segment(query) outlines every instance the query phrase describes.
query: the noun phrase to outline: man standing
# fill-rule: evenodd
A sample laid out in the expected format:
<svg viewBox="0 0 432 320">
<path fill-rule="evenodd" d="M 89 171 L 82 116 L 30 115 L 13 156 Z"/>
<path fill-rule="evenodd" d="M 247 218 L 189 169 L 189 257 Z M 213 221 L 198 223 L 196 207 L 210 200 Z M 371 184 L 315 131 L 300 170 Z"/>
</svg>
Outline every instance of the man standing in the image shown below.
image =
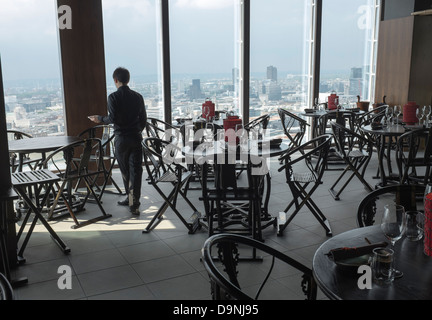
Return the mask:
<svg viewBox="0 0 432 320">
<path fill-rule="evenodd" d="M 142 132 L 146 124 L 147 118 L 144 101 L 142 95 L 130 89 L 128 85 L 130 78 L 130 74 L 127 69 L 119 67 L 113 72 L 113 78 L 117 91 L 109 95 L 108 100 L 108 116 L 95 115 L 87 117 L 92 121 L 98 124 L 113 124 L 115 137 L 115 155 L 118 162 L 127 196 L 125 200 L 117 202 L 120 205 L 129 206 L 131 213 L 135 215 L 139 215 L 139 211 L 142 179 L 142 159 L 143 155 L 142 151 Z"/>
</svg>

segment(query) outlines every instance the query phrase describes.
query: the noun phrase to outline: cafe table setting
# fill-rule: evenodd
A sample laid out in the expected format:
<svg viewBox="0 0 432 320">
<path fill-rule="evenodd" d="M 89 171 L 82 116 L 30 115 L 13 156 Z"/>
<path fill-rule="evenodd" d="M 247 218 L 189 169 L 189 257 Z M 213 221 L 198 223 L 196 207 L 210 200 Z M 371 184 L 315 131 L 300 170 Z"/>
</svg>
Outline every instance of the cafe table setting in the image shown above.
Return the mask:
<svg viewBox="0 0 432 320">
<path fill-rule="evenodd" d="M 405 211 L 403 206 L 391 203 L 384 206 L 382 220 L 375 225 L 354 229 L 335 236 L 322 244 L 316 252 L 313 259 L 313 273 L 319 287 L 328 298 L 336 300 L 428 300 L 432 299 L 432 238 L 432 185 L 426 187 L 424 199 L 424 211 Z"/>
</svg>

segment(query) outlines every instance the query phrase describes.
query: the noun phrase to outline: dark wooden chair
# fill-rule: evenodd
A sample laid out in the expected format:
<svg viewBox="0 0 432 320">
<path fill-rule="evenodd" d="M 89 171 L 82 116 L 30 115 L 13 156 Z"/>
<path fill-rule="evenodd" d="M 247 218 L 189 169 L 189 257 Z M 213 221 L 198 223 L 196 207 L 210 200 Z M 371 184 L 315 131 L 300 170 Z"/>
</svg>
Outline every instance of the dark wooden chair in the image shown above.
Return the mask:
<svg viewBox="0 0 432 320">
<path fill-rule="evenodd" d="M 336 146 L 336 151 L 339 155 L 346 163 L 346 167 L 329 190 L 335 200 L 339 200 L 340 195 L 352 179 L 355 177 L 360 181 L 369 192 L 373 190 L 364 177 L 365 171 L 373 153 L 373 142 L 363 136 L 348 128 L 333 121 L 331 121 L 332 129 Z M 344 184 L 338 190 L 334 189 L 349 171 L 352 174 L 346 179 Z"/>
<path fill-rule="evenodd" d="M 176 157 L 183 157 L 180 148 L 175 144 L 153 137 L 151 138 L 145 138 L 142 143 L 143 145 L 144 161 L 148 176 L 148 183 L 152 185 L 165 202 L 153 217 L 143 232 L 149 232 L 157 226 L 162 220 L 164 214 L 168 208 L 171 208 L 175 214 L 181 221 L 187 229 L 190 235 L 194 233 L 200 228 L 200 221 L 201 214 L 187 197 L 183 189 L 191 177 L 192 173 Z M 192 210 L 192 216 L 188 219 L 184 218 L 182 214 L 177 208 L 178 194 L 183 198 Z M 161 185 L 170 186 L 169 189 Z"/>
<path fill-rule="evenodd" d="M 112 178 L 112 172 L 115 166 L 117 160 L 114 154 L 115 150 L 114 141 L 114 129 L 112 125 L 98 125 L 87 129 L 82 132 L 78 136 L 83 139 L 90 138 L 97 138 L 101 140 L 103 154 L 101 155 L 97 154 L 97 149 L 95 154 L 91 155 L 89 161 L 96 163 L 102 155 L 102 158 L 105 163 L 106 173 L 107 179 L 103 179 L 102 184 L 97 182 L 99 177 L 95 177 L 95 190 L 99 195 L 100 200 L 105 192 L 111 192 L 105 188 L 111 183 L 117 191 L 114 193 L 120 194 L 124 194 L 123 190 L 120 187 L 116 181 Z M 81 182 L 81 178 L 76 185 L 76 189 L 78 188 Z M 75 161 L 79 161 L 79 159 L 75 159 Z"/>
<path fill-rule="evenodd" d="M 327 164 L 327 159 L 330 147 L 332 136 L 328 134 L 314 138 L 285 154 L 282 158 L 284 162 L 282 166 L 277 171 L 285 171 L 286 181 L 291 191 L 293 199 L 288 205 L 284 211 L 279 214 L 279 228 L 278 235 L 282 235 L 284 230 L 301 209 L 306 205 L 325 230 L 327 235 L 333 235 L 330 226 L 326 218 L 314 201 L 312 199 L 313 194 L 322 182 L 322 178 Z M 287 219 L 286 216 L 293 206 L 293 211 Z"/>
<path fill-rule="evenodd" d="M 239 163 L 229 160 L 228 155 L 225 155 L 225 160 L 221 163 L 218 161 L 204 161 L 200 168 L 202 179 L 202 195 L 201 200 L 203 200 L 206 213 L 206 224 L 210 236 L 216 233 L 222 233 L 227 232 L 241 234 L 250 236 L 256 239 L 262 239 L 261 233 L 263 229 L 271 225 L 276 226 L 277 220 L 269 215 L 266 207 L 268 194 L 266 187 L 268 181 L 266 172 L 259 170 L 260 164 L 260 159 L 255 159 L 255 156 L 248 155 L 248 159 L 241 163 L 246 173 L 247 173 L 241 182 L 235 174 Z M 208 179 L 210 174 L 214 175 L 214 181 Z"/>
<path fill-rule="evenodd" d="M 398 184 L 384 187 L 375 190 L 369 193 L 359 204 L 357 212 L 357 223 L 359 227 L 369 226 L 380 223 L 382 213 L 386 204 L 393 203 L 404 206 L 405 211 L 412 211 L 423 210 L 423 199 L 425 187 L 421 185 L 410 185 L 406 184 L 402 185 Z"/>
<path fill-rule="evenodd" d="M 103 219 L 111 218 L 111 215 L 106 213 L 102 205 L 99 197 L 95 192 L 94 188 L 95 178 L 101 176 L 107 179 L 107 171 L 104 164 L 103 157 L 103 153 L 101 140 L 96 138 L 89 138 L 84 140 L 75 142 L 60 148 L 51 153 L 41 165 L 43 167 L 48 167 L 57 172 L 60 178 L 59 188 L 56 192 L 55 198 L 48 213 L 48 220 L 59 218 L 69 213 L 75 223 L 72 228 L 79 228 Z M 76 213 L 83 211 L 86 204 L 90 196 L 93 198 L 102 213 L 100 216 L 80 222 L 76 217 Z M 75 192 L 74 187 L 78 181 L 82 181 L 84 192 Z M 90 160 L 94 155 L 99 155 L 95 164 Z M 64 161 L 57 160 L 63 158 Z"/>
<path fill-rule="evenodd" d="M 251 238 L 239 235 L 229 234 L 218 234 L 212 236 L 205 241 L 202 251 L 202 260 L 210 279 L 210 287 L 213 300 L 257 300 L 262 297 L 265 299 L 275 299 L 274 293 L 266 296 L 266 289 L 265 285 L 269 282 L 270 276 L 281 272 L 287 275 L 295 275 L 298 279 L 298 287 L 290 286 L 294 296 L 290 296 L 289 299 L 302 299 L 315 300 L 317 293 L 317 286 L 312 273 L 312 270 L 291 257 L 261 242 Z M 250 250 L 256 250 L 263 254 L 264 257 L 262 262 L 248 262 L 241 260 L 242 256 Z M 252 271 L 256 271 L 260 276 L 251 276 Z M 215 260 L 213 252 L 217 252 Z M 282 291 L 280 296 L 284 297 Z"/>
<path fill-rule="evenodd" d="M 0 300 L 14 300 L 14 292 L 10 282 L 8 280 L 1 272 L 0 275 Z"/>
<path fill-rule="evenodd" d="M 396 153 L 396 160 L 399 171 L 399 181 L 401 184 L 408 183 L 419 183 L 425 185 L 429 182 L 432 182 L 432 174 L 431 170 L 432 164 L 432 128 L 425 128 L 423 129 L 415 130 L 407 132 L 400 136 L 397 142 Z"/>
<path fill-rule="evenodd" d="M 280 108 L 279 107 L 278 112 L 282 125 L 285 134 L 290 142 L 290 147 L 288 151 L 292 148 L 300 146 L 303 142 L 303 139 L 306 132 L 307 127 L 310 126 L 305 119 L 303 119 L 296 115 L 284 109 Z"/>
</svg>

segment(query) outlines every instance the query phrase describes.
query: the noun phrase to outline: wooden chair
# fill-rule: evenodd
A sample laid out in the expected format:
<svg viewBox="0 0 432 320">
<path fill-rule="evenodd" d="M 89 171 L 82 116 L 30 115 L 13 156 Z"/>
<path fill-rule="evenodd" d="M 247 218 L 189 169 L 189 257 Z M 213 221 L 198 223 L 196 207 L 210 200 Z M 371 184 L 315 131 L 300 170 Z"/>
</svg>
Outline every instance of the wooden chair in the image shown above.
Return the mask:
<svg viewBox="0 0 432 320">
<path fill-rule="evenodd" d="M 99 198 L 94 191 L 94 185 L 95 177 L 103 176 L 107 180 L 107 173 L 102 156 L 95 158 L 96 164 L 90 166 L 92 155 L 103 155 L 103 152 L 101 140 L 96 138 L 89 138 L 84 140 L 72 143 L 58 149 L 49 155 L 41 165 L 43 167 L 48 167 L 57 172 L 60 178 L 60 186 L 56 191 L 56 195 L 48 213 L 48 219 L 50 220 L 61 217 L 65 214 L 69 213 L 75 224 L 72 228 L 79 228 L 103 219 L 111 218 L 111 215 L 106 213 Z M 77 220 L 76 213 L 83 211 L 86 204 L 90 196 L 94 199 L 103 215 L 81 222 Z M 85 191 L 84 193 L 78 192 L 74 192 L 74 186 L 79 179 L 83 182 Z M 64 161 L 57 161 L 62 157 Z"/>
<path fill-rule="evenodd" d="M 327 159 L 330 147 L 332 136 L 328 134 L 312 139 L 298 147 L 293 149 L 282 157 L 284 164 L 277 170 L 280 172 L 285 170 L 286 180 L 291 191 L 293 199 L 288 205 L 284 211 L 279 214 L 279 228 L 278 235 L 282 235 L 284 230 L 301 209 L 306 205 L 325 230 L 327 235 L 331 237 L 332 233 L 329 223 L 326 218 L 314 201 L 312 199 L 313 194 L 322 182 L 322 178 L 327 164 Z M 294 209 L 287 220 L 286 216 L 294 205 Z"/>
<path fill-rule="evenodd" d="M 145 166 L 148 174 L 148 183 L 152 185 L 165 202 L 153 217 L 143 232 L 149 232 L 157 226 L 162 220 L 164 214 L 169 206 L 187 229 L 189 234 L 195 233 L 201 226 L 199 221 L 201 214 L 187 197 L 183 188 L 188 182 L 192 174 L 187 168 L 177 161 L 176 156 L 182 157 L 181 151 L 176 145 L 158 138 L 154 137 L 143 139 L 143 149 Z M 179 194 L 191 208 L 193 213 L 189 219 L 184 218 L 182 214 L 176 206 Z M 170 188 L 163 187 L 163 185 L 170 186 Z"/>
<path fill-rule="evenodd" d="M 284 109 L 280 108 L 279 107 L 278 112 L 282 125 L 285 134 L 288 138 L 290 142 L 290 147 L 288 151 L 293 148 L 300 146 L 302 144 L 304 136 L 306 132 L 307 127 L 310 126 L 305 119 L 303 119 L 292 113 Z"/>
<path fill-rule="evenodd" d="M 218 234 L 212 236 L 205 241 L 202 251 L 202 261 L 210 279 L 210 289 L 213 300 L 257 300 L 262 297 L 266 299 L 275 299 L 274 293 L 266 295 L 266 286 L 271 275 L 281 272 L 285 275 L 290 275 L 294 274 L 298 280 L 298 287 L 291 286 L 290 289 L 297 295 L 288 297 L 288 299 L 302 299 L 315 300 L 317 293 L 317 286 L 312 273 L 312 270 L 293 258 L 261 242 L 251 238 L 239 235 L 229 234 Z M 253 262 L 249 263 L 241 260 L 242 256 L 249 250 L 256 250 L 265 254 L 262 263 Z M 256 271 L 262 277 L 254 276 L 250 276 L 252 271 Z M 218 251 L 215 260 L 212 251 Z M 281 297 L 284 297 L 283 292 L 281 292 Z"/>
<path fill-rule="evenodd" d="M 105 188 L 111 183 L 117 191 L 116 193 L 121 195 L 125 193 L 124 192 L 113 178 L 112 176 L 112 172 L 115 166 L 117 160 L 114 154 L 115 150 L 114 141 L 113 125 L 96 125 L 81 132 L 78 136 L 83 139 L 90 138 L 97 138 L 101 140 L 103 154 L 101 155 L 97 154 L 98 149 L 90 158 L 89 161 L 95 163 L 99 161 L 101 156 L 105 163 L 105 167 L 107 171 L 105 175 L 108 179 L 103 179 L 103 184 L 98 183 L 98 178 L 100 177 L 95 177 L 95 181 L 94 185 L 96 190 L 95 191 L 99 193 L 99 199 L 101 200 L 103 195 L 105 191 L 111 192 Z M 81 179 L 77 183 L 76 190 L 80 187 Z M 75 161 L 79 161 L 79 159 L 75 159 Z"/>
<path fill-rule="evenodd" d="M 404 206 L 405 211 L 412 211 L 423 210 L 423 199 L 425 187 L 421 185 L 411 185 L 405 184 L 403 185 L 400 184 L 383 187 L 370 192 L 366 197 L 365 196 L 358 206 L 357 215 L 357 223 L 359 227 L 369 226 L 380 223 L 382 213 L 386 204 L 393 203 Z"/>
<path fill-rule="evenodd" d="M 345 169 L 330 188 L 329 191 L 335 200 L 339 200 L 340 195 L 352 179 L 353 177 L 357 177 L 359 180 L 369 192 L 373 189 L 364 178 L 365 171 L 373 153 L 373 142 L 363 136 L 358 134 L 354 131 L 333 121 L 332 120 L 331 124 L 335 142 L 336 142 L 336 150 L 341 158 L 345 161 L 346 165 Z M 351 172 L 351 175 L 346 179 L 344 184 L 340 187 L 338 191 L 335 188 L 343 178 L 347 172 Z"/>
<path fill-rule="evenodd" d="M 8 280 L 1 272 L 0 275 L 0 300 L 14 300 L 14 292 L 10 282 Z"/>
<path fill-rule="evenodd" d="M 399 181 L 401 184 L 408 183 L 419 183 L 425 185 L 429 182 L 432 182 L 432 174 L 431 170 L 432 164 L 432 128 L 425 128 L 423 129 L 415 130 L 407 132 L 400 136 L 397 142 L 396 153 L 396 158 L 399 171 Z"/>
</svg>

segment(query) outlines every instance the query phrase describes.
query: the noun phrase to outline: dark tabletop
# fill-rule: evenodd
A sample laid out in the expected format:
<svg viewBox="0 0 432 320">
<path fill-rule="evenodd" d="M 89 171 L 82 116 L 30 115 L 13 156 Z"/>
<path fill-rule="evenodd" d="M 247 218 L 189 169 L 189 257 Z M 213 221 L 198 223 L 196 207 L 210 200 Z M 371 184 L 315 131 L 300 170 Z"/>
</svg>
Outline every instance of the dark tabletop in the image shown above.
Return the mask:
<svg viewBox="0 0 432 320">
<path fill-rule="evenodd" d="M 80 141 L 82 139 L 75 136 L 51 136 L 47 137 L 39 137 L 24 139 L 16 140 L 12 140 L 8 141 L 9 147 L 9 152 L 20 153 L 41 153 L 55 150 L 59 148 L 74 142 Z"/>
<path fill-rule="evenodd" d="M 387 241 L 382 232 L 379 225 L 356 229 L 340 234 L 326 241 L 316 252 L 313 261 L 313 268 L 314 276 L 321 290 L 331 299 L 358 300 L 428 300 L 432 299 L 432 257 L 426 256 L 423 252 L 423 240 L 414 242 L 410 241 L 404 237 L 395 243 L 395 265 L 396 269 L 401 270 L 404 274 L 403 278 L 395 279 L 390 285 L 379 285 L 372 282 L 372 289 L 359 289 L 357 283 L 358 279 L 363 274 L 357 274 L 357 267 L 346 267 L 338 266 L 325 255 L 332 249 L 343 247 L 351 247 L 367 245 L 365 238 L 367 238 L 373 243 Z"/>
</svg>

